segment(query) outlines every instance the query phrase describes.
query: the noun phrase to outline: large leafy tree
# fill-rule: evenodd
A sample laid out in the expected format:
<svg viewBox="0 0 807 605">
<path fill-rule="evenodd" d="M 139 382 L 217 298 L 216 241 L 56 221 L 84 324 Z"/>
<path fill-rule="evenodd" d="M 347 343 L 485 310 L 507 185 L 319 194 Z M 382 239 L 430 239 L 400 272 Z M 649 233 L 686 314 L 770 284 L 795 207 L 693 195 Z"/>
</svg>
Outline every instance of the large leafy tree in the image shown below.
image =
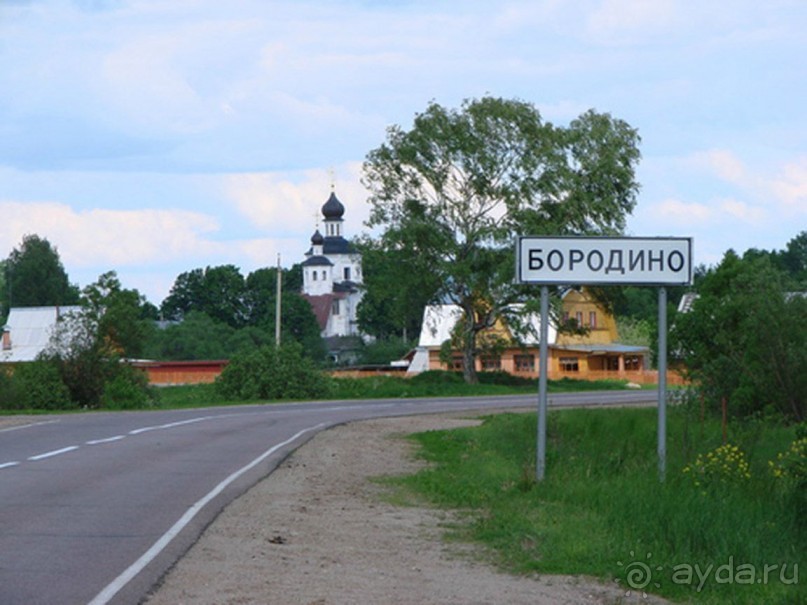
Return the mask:
<svg viewBox="0 0 807 605">
<path fill-rule="evenodd" d="M 68 305 L 77 303 L 79 298 L 79 289 L 70 283 L 57 251 L 48 240 L 34 234 L 24 236 L 21 246 L 12 250 L 4 265 L 5 285 L 3 292 L 7 307 Z"/>
<path fill-rule="evenodd" d="M 300 265 L 295 265 L 289 270 L 281 270 L 281 338 L 283 342 L 293 340 L 301 345 L 306 356 L 317 361 L 324 359 L 326 352 L 317 321 L 310 304 L 300 294 L 302 283 L 302 269 Z M 275 335 L 277 294 L 277 268 L 263 268 L 250 273 L 246 280 L 246 295 L 249 310 L 248 319 L 249 325 L 262 328 L 271 334 Z"/>
<path fill-rule="evenodd" d="M 781 266 L 791 277 L 798 288 L 807 288 L 807 231 L 803 231 L 789 241 L 785 249 L 778 254 L 778 259 Z"/>
<path fill-rule="evenodd" d="M 431 272 L 427 262 L 416 253 L 415 249 L 398 244 L 385 246 L 384 242 L 365 238 L 356 243 L 362 254 L 365 293 L 357 309 L 358 320 L 361 330 L 382 340 L 401 338 L 404 342 L 417 337 L 421 326 L 424 306 L 432 301 L 440 287 L 439 276 Z M 385 242 L 390 243 L 390 237 Z"/>
<path fill-rule="evenodd" d="M 277 274 L 277 268 L 264 268 L 256 270 L 244 278 L 237 267 L 229 265 L 186 271 L 177 277 L 168 297 L 163 302 L 161 308 L 164 318 L 177 320 L 188 319 L 187 325 L 170 327 L 163 334 L 155 334 L 148 346 L 153 355 L 171 359 L 228 358 L 244 348 L 274 342 Z M 302 283 L 301 265 L 295 265 L 289 270 L 281 270 L 282 294 L 281 317 L 281 333 L 283 341 L 294 340 L 303 346 L 307 356 L 316 360 L 324 358 L 325 351 L 316 319 L 310 306 L 299 294 Z M 210 329 L 210 322 L 227 326 L 228 330 Z M 204 338 L 219 340 L 215 343 L 203 343 Z"/>
<path fill-rule="evenodd" d="M 804 420 L 807 415 L 807 321 L 807 297 L 788 292 L 786 274 L 776 268 L 771 255 L 745 254 L 742 259 L 730 250 L 717 267 L 706 273 L 698 287 L 699 296 L 690 311 L 676 316 L 670 341 L 674 348 L 683 354 L 690 378 L 701 386 L 704 396 L 717 407 L 724 399 L 735 416 L 744 416 L 768 409 L 774 409 L 795 420 Z"/>
<path fill-rule="evenodd" d="M 202 268 L 179 274 L 167 298 L 163 301 L 161 309 L 166 319 L 180 319 L 189 311 L 202 311 L 214 319 L 236 328 L 246 324 L 245 281 L 238 268 L 232 265 Z"/>
<path fill-rule="evenodd" d="M 369 153 L 364 164 L 364 183 L 370 191 L 371 215 L 368 224 L 384 228 L 380 244 L 388 250 L 405 250 L 435 276 L 440 285 L 433 298 L 450 301 L 464 312 L 455 338 L 463 350 L 465 381 L 476 382 L 475 363 L 478 334 L 513 309 L 511 304 L 524 296 L 514 284 L 513 238 L 520 234 L 618 234 L 624 229 L 626 216 L 634 208 L 638 187 L 634 173 L 639 157 L 637 132 L 624 122 L 590 110 L 563 129 L 544 121 L 532 103 L 488 97 L 464 102 L 459 109 L 447 109 L 434 102 L 416 117 L 410 131 L 394 125 L 388 129 L 386 142 Z"/>
<path fill-rule="evenodd" d="M 125 357 L 137 357 L 143 349 L 148 322 L 142 318 L 142 309 L 145 299 L 135 290 L 127 290 L 122 287 L 115 272 L 111 271 L 101 275 L 97 281 L 83 289 L 80 310 L 59 321 L 47 349 L 41 355 L 41 360 L 56 366 L 74 404 L 93 408 L 105 405 L 123 405 L 122 397 L 129 400 L 128 404 L 141 405 L 146 399 L 145 380 L 142 375 L 121 362 Z"/>
</svg>

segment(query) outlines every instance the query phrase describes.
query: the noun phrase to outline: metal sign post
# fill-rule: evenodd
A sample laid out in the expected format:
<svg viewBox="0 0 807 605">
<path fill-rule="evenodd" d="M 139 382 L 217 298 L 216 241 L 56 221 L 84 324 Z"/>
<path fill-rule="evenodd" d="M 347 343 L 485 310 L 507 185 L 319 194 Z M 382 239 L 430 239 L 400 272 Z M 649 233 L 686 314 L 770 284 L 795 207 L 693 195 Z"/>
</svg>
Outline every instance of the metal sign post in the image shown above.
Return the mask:
<svg viewBox="0 0 807 605">
<path fill-rule="evenodd" d="M 666 382 L 667 362 L 667 295 L 666 288 L 661 286 L 658 293 L 658 404 L 658 468 L 660 481 L 664 482 L 666 474 L 666 406 L 667 398 L 666 394 L 667 388 Z"/>
<path fill-rule="evenodd" d="M 537 447 L 536 470 L 536 480 L 542 481 L 545 473 L 546 441 L 547 384 L 548 364 L 548 317 L 549 297 L 548 286 L 541 286 L 541 304 L 539 364 L 539 388 L 537 420 Z"/>
<path fill-rule="evenodd" d="M 664 481 L 666 470 L 666 442 L 667 294 L 665 285 L 692 285 L 692 238 L 542 237 L 523 236 L 518 238 L 516 244 L 516 283 L 541 285 L 541 308 L 536 478 L 540 482 L 545 476 L 548 354 L 548 285 L 646 285 L 659 286 L 658 417 L 658 464 L 660 481 Z"/>
</svg>

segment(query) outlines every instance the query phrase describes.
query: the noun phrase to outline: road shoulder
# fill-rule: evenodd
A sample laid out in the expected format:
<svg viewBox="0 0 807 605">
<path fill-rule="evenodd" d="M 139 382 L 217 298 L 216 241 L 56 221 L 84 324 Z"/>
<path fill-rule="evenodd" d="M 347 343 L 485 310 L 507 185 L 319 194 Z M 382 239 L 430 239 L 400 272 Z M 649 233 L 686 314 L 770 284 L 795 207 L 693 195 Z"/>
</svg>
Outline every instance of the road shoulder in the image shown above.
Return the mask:
<svg viewBox="0 0 807 605">
<path fill-rule="evenodd" d="M 503 603 L 531 605 L 640 603 L 664 603 L 635 594 L 628 596 L 618 587 L 574 577 L 518 577 L 496 571 L 460 546 L 448 544 L 441 539 L 442 525 L 448 521 L 445 511 L 409 506 L 396 506 L 385 501 L 382 487 L 371 478 L 415 472 L 423 464 L 414 458 L 412 443 L 401 437 L 409 433 L 468 424 L 468 413 L 395 418 L 355 422 L 322 432 L 290 456 L 275 472 L 225 509 L 188 552 L 167 575 L 146 602 L 151 605 L 242 603 L 342 605 L 361 603 L 429 604 Z"/>
</svg>

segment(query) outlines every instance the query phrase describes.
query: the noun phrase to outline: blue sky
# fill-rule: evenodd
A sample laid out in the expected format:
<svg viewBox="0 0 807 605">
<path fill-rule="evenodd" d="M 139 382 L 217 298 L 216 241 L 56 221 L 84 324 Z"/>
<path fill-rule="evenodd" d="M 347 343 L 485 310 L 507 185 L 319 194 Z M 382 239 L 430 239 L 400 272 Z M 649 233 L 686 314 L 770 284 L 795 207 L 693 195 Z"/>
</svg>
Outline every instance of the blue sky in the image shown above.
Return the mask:
<svg viewBox="0 0 807 605">
<path fill-rule="evenodd" d="M 369 211 L 360 178 L 364 155 L 383 142 L 388 124 L 409 125 L 431 100 L 455 108 L 465 99 L 488 94 L 533 102 L 547 120 L 563 126 L 590 107 L 627 121 L 642 135 L 639 202 L 627 225 L 629 236 L 693 236 L 696 263 L 716 264 L 727 249 L 779 249 L 807 226 L 807 7 L 803 0 L 536 0 L 506 2 L 419 0 L 385 2 L 369 0 L 0 0 L 0 258 L 5 258 L 27 233 L 37 233 L 56 246 L 72 281 L 85 286 L 107 270 L 116 270 L 125 287 L 136 288 L 159 305 L 179 273 L 207 265 L 236 264 L 245 275 L 256 268 L 302 261 L 320 209 L 333 186 L 346 208 L 346 235 L 361 233 Z"/>
</svg>

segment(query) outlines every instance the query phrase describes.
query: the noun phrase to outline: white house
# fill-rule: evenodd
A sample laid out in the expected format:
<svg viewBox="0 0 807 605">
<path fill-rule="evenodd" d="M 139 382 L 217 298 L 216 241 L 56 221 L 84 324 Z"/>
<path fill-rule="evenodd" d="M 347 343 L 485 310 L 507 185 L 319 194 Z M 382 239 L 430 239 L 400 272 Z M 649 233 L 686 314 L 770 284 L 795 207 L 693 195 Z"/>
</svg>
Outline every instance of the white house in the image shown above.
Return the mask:
<svg viewBox="0 0 807 605">
<path fill-rule="evenodd" d="M 6 324 L 3 328 L 2 341 L 0 348 L 0 363 L 12 363 L 33 361 L 48 345 L 54 328 L 59 320 L 69 313 L 80 311 L 81 307 L 77 306 L 52 306 L 50 307 L 25 307 L 11 308 Z"/>
</svg>

